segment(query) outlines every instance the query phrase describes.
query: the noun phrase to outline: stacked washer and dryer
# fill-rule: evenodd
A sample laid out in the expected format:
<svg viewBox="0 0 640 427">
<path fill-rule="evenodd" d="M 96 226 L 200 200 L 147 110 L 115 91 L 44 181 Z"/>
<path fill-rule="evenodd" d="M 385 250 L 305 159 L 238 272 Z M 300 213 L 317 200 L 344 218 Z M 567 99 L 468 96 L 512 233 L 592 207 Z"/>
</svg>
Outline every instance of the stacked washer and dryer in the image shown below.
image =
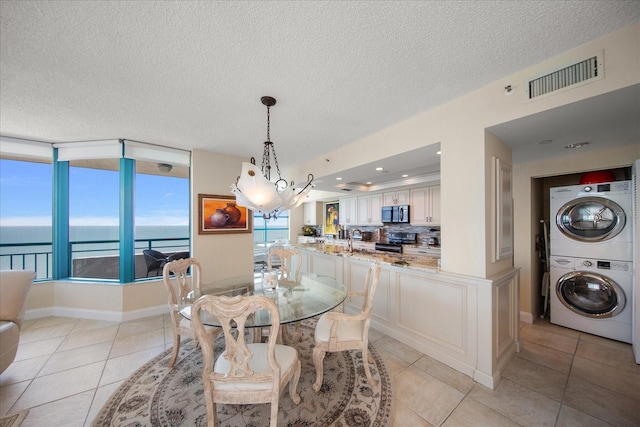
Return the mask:
<svg viewBox="0 0 640 427">
<path fill-rule="evenodd" d="M 552 323 L 600 336 L 628 343 L 632 342 L 633 255 L 632 208 L 632 181 L 612 181 L 550 188 L 550 319 Z"/>
</svg>

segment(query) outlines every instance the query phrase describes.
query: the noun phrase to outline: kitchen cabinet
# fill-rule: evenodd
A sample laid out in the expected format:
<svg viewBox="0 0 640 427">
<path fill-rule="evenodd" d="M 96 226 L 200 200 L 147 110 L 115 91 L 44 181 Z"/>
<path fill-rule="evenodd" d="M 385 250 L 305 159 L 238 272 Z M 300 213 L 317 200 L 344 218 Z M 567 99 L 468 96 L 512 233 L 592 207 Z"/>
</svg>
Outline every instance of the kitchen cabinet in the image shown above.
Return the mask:
<svg viewBox="0 0 640 427">
<path fill-rule="evenodd" d="M 339 199 L 339 225 L 357 225 L 357 197 L 351 197 L 347 198 Z"/>
<path fill-rule="evenodd" d="M 440 225 L 441 219 L 440 213 L 441 209 L 440 204 L 440 185 L 436 186 L 433 186 L 417 188 L 411 190 L 410 195 L 411 199 L 410 222 L 411 225 Z"/>
<path fill-rule="evenodd" d="M 382 200 L 382 194 L 374 194 L 372 195 L 358 197 L 357 216 L 357 225 L 369 225 L 382 226 L 381 214 Z"/>
<path fill-rule="evenodd" d="M 383 193 L 383 206 L 398 205 L 410 205 L 410 194 L 409 190 L 398 190 L 400 191 L 388 192 Z"/>
<path fill-rule="evenodd" d="M 304 225 L 313 225 L 315 226 L 323 224 L 323 202 L 307 202 L 303 204 L 304 210 Z"/>
</svg>

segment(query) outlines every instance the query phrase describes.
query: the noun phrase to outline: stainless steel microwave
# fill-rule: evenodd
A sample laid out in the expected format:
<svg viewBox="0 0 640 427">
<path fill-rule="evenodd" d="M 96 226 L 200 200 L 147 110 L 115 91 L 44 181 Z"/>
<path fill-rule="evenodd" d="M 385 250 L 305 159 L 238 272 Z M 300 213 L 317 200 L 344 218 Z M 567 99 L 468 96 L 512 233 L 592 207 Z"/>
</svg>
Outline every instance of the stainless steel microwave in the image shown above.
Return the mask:
<svg viewBox="0 0 640 427">
<path fill-rule="evenodd" d="M 386 206 L 382 207 L 381 217 L 383 223 L 409 223 L 409 205 L 398 205 L 396 206 Z"/>
</svg>

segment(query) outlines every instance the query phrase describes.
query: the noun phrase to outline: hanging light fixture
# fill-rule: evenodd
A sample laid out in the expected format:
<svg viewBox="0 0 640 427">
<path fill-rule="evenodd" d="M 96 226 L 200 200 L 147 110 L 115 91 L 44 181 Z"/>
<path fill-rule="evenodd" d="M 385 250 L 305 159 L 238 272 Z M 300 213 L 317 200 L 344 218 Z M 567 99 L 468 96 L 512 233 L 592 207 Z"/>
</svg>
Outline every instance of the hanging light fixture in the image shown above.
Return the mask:
<svg viewBox="0 0 640 427">
<path fill-rule="evenodd" d="M 306 196 L 313 187 L 313 174 L 308 174 L 308 181 L 302 186 L 295 186 L 293 181 L 289 184 L 282 178 L 273 142 L 270 141 L 270 108 L 276 104 L 276 98 L 265 96 L 260 100 L 267 108 L 267 139 L 264 143 L 261 171 L 255 164 L 255 158 L 251 157 L 251 162 L 243 162 L 241 173 L 235 184 L 232 184 L 232 191 L 235 195 L 237 204 L 262 214 L 265 219 L 277 218 L 284 211 L 300 206 L 304 201 Z M 271 181 L 271 155 L 273 158 L 278 177 L 277 181 Z"/>
</svg>

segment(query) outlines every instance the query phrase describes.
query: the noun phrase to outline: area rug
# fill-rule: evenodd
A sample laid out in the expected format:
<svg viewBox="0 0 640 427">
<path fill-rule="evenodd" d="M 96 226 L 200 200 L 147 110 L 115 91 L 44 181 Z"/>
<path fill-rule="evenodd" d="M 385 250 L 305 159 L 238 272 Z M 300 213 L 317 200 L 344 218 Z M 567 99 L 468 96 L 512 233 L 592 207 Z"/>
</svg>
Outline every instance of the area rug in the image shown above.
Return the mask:
<svg viewBox="0 0 640 427">
<path fill-rule="evenodd" d="M 311 387 L 316 378 L 312 355 L 315 321 L 303 321 L 302 336 L 296 346 L 301 362 L 301 376 L 297 387 L 302 401 L 298 405 L 294 405 L 287 390 L 280 395 L 278 426 L 328 426 L 343 427 L 388 426 L 392 424 L 393 405 L 390 378 L 380 357 L 371 344 L 369 348 L 375 362 L 371 373 L 380 383 L 372 388 L 366 379 L 360 351 L 347 351 L 335 353 L 327 353 L 324 362 L 324 379 L 322 389 L 316 394 Z M 201 350 L 193 345 L 193 341 L 182 342 L 178 360 L 171 371 L 167 366 L 172 349 L 167 350 L 140 368 L 120 386 L 105 404 L 93 422 L 94 427 L 111 426 L 207 426 L 206 404 L 203 389 Z M 270 404 L 251 404 L 235 405 L 217 404 L 217 424 L 226 427 L 269 426 Z M 224 347 L 223 337 L 219 336 L 216 341 L 216 354 L 220 354 Z"/>
<path fill-rule="evenodd" d="M 0 418 L 0 427 L 19 427 L 24 419 L 27 415 L 29 411 L 27 409 L 16 414 L 10 415 Z"/>
</svg>

